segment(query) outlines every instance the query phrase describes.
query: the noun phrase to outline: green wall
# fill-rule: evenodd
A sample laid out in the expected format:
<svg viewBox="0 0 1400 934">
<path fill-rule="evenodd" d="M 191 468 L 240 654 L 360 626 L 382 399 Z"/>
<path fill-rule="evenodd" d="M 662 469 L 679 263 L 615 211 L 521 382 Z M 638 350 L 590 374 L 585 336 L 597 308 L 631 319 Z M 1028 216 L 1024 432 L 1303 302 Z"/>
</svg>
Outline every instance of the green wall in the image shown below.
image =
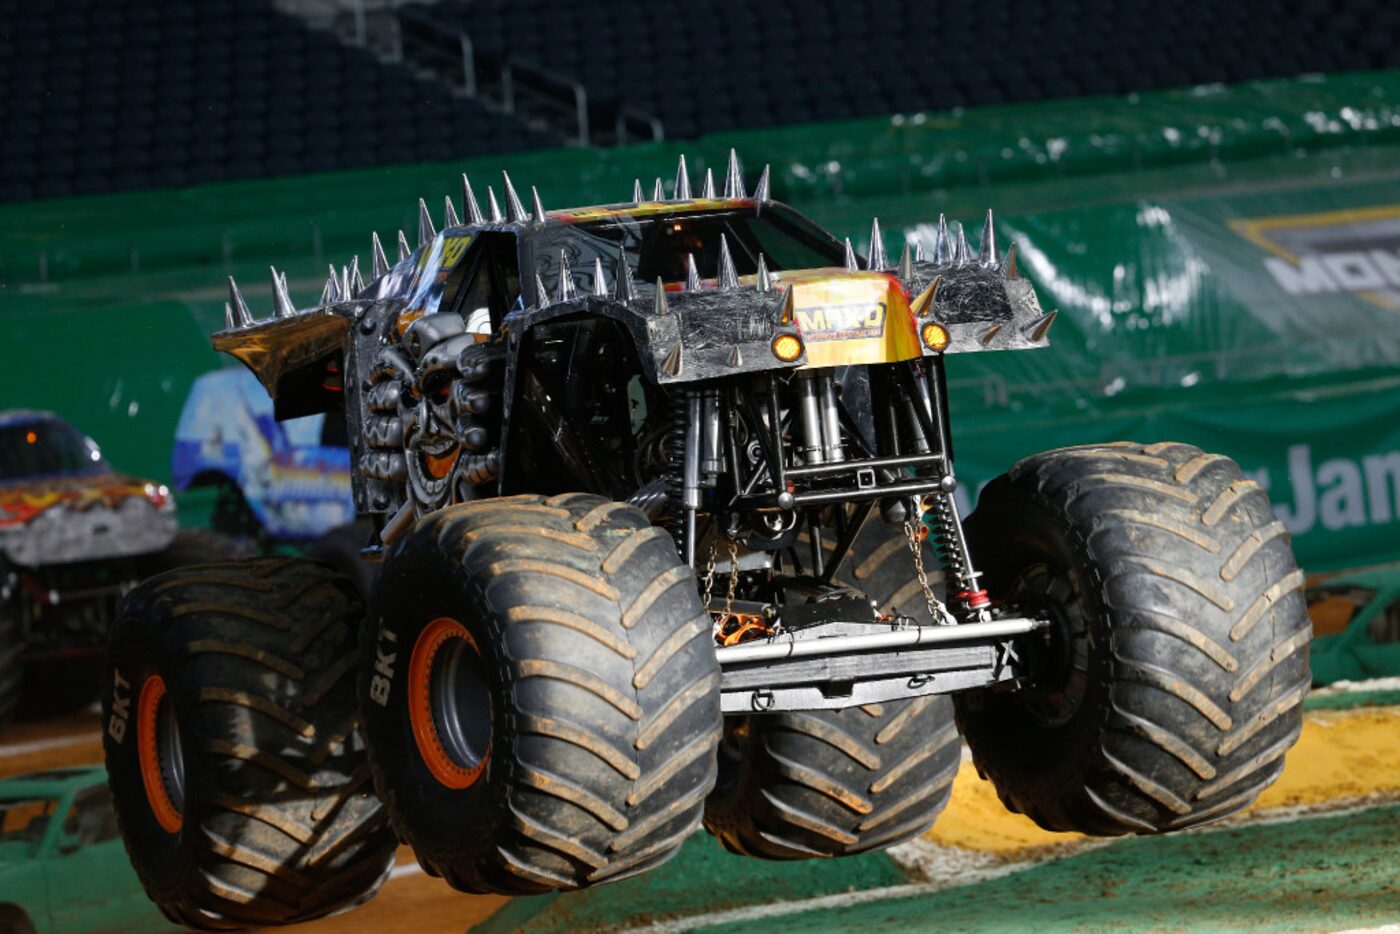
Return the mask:
<svg viewBox="0 0 1400 934">
<path fill-rule="evenodd" d="M 295 300 L 309 305 L 319 294 L 327 263 L 367 256 L 372 228 L 390 245 L 396 228 L 413 229 L 420 195 L 440 214 L 444 194 L 460 197 L 459 172 L 470 172 L 479 193 L 506 167 L 519 187 L 538 186 L 546 207 L 628 199 L 634 177 L 673 179 L 676 156 L 685 150 L 696 178 L 737 146 L 752 182 L 763 162 L 773 163 L 774 193 L 864 249 L 872 215 L 879 214 L 892 255 L 901 236 L 922 237 L 942 210 L 978 235 L 986 206 L 996 207 L 1002 240 L 1012 236 L 1046 306 L 1061 311 L 1048 352 L 962 356 L 951 364 L 960 464 L 970 486 L 987 479 L 1018 455 L 1053 445 L 1114 437 L 1191 440 L 1229 453 L 1270 481 L 1276 501 L 1292 511 L 1298 553 L 1316 569 L 1400 558 L 1398 490 L 1383 494 L 1385 457 L 1400 450 L 1400 411 L 1387 373 L 1400 361 L 1400 279 L 1372 288 L 1340 259 L 1347 282 L 1299 263 L 1299 250 L 1400 254 L 1400 73 L 1383 72 L 1093 100 L 1076 100 L 716 135 L 691 144 L 656 144 L 605 151 L 566 150 L 452 164 L 431 164 L 0 206 L 0 405 L 56 408 L 94 435 L 119 467 L 165 477 L 174 422 L 191 379 L 219 362 L 204 337 L 221 323 L 226 274 L 236 275 L 257 315 L 271 309 L 267 265 L 287 269 Z"/>
</svg>

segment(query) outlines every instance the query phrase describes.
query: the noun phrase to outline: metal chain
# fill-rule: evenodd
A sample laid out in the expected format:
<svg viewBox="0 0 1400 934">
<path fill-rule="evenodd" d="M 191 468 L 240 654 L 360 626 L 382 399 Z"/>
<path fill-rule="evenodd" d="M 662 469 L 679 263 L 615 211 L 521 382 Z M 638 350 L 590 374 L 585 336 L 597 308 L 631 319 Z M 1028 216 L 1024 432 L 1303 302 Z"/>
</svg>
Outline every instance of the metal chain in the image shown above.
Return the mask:
<svg viewBox="0 0 1400 934">
<path fill-rule="evenodd" d="M 739 575 L 739 569 L 737 551 L 737 544 L 734 539 L 729 539 L 728 546 L 730 569 L 724 611 L 722 619 L 727 620 L 732 616 L 732 609 L 737 587 Z"/>
<path fill-rule="evenodd" d="M 938 603 L 924 566 L 922 550 L 922 540 L 917 531 L 916 522 L 907 518 L 904 524 L 906 540 L 912 555 L 917 580 L 925 600 L 931 623 L 938 624 L 943 615 L 939 611 Z"/>
<path fill-rule="evenodd" d="M 716 564 L 716 557 L 717 551 L 715 541 L 711 538 L 703 581 L 703 605 L 708 613 L 712 595 Z"/>
</svg>

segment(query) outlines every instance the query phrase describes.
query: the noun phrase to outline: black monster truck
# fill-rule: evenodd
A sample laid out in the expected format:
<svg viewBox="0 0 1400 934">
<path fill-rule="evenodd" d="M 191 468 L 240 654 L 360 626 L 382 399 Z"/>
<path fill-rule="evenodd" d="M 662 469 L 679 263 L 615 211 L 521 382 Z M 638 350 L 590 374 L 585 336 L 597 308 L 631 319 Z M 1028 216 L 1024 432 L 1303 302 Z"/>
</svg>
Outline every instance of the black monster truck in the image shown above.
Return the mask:
<svg viewBox="0 0 1400 934">
<path fill-rule="evenodd" d="M 965 527 L 957 512 L 944 366 L 947 353 L 1043 347 L 1050 324 L 1010 250 L 999 258 L 989 214 L 976 256 L 941 223 L 934 253 L 888 260 L 876 225 L 867 260 L 770 196 L 767 169 L 750 196 L 732 155 L 720 194 L 709 174 L 696 198 L 683 161 L 673 190 L 609 206 L 545 212 L 536 192 L 528 212 L 508 178 L 484 213 L 465 178 L 464 224 L 450 198 L 440 233 L 420 201 L 418 245 L 389 266 L 375 236 L 370 283 L 354 264 L 331 276 L 318 307 L 297 311 L 274 270 L 275 315 L 254 321 L 236 285 L 215 346 L 249 365 L 284 416 L 342 410 L 350 431 L 356 507 L 378 530 L 363 552 L 384 569 L 367 614 L 349 580 L 308 559 L 266 559 L 165 573 L 131 593 L 114 634 L 107 694 L 107 758 L 131 855 L 150 893 L 176 921 L 203 927 L 300 921 L 370 898 L 388 870 L 396 831 L 428 870 L 467 892 L 537 893 L 619 879 L 662 864 L 701 823 L 733 851 L 776 860 L 839 856 L 892 845 L 925 831 L 948 800 L 962 736 L 1006 803 L 1049 828 L 1110 835 L 1186 828 L 1242 809 L 1280 772 L 1309 682 L 1302 578 L 1264 493 L 1228 459 L 1178 443 L 1093 445 L 1028 457 L 986 488 Z"/>
</svg>

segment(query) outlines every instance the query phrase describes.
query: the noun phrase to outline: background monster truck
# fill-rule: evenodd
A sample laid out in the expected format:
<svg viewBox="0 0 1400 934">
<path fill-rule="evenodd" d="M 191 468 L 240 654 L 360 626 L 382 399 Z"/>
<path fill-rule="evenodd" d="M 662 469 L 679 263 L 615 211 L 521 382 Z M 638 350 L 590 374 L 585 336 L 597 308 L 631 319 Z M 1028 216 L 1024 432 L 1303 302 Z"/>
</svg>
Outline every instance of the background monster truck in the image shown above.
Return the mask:
<svg viewBox="0 0 1400 934">
<path fill-rule="evenodd" d="M 231 557 L 238 553 L 215 535 L 178 531 L 174 499 L 165 485 L 114 472 L 93 441 L 53 413 L 30 411 L 0 412 L 0 723 L 12 716 L 19 703 L 26 670 L 32 673 L 29 692 L 38 707 L 64 707 L 96 697 L 96 666 L 120 598 L 144 576 L 191 561 Z"/>
</svg>

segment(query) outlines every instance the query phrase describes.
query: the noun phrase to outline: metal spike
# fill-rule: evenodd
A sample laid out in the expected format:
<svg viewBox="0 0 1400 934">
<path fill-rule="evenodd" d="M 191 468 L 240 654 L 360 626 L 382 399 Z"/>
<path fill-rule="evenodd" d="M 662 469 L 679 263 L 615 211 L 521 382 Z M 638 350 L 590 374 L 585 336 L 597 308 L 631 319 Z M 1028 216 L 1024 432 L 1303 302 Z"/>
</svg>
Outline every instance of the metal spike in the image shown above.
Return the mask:
<svg viewBox="0 0 1400 934">
<path fill-rule="evenodd" d="M 653 314 L 663 315 L 669 312 L 664 285 L 660 276 L 658 276 L 655 285 Z"/>
<path fill-rule="evenodd" d="M 984 223 L 978 257 L 978 262 L 984 266 L 993 266 L 998 264 L 998 254 L 995 240 L 993 210 L 988 209 Z"/>
<path fill-rule="evenodd" d="M 668 354 L 661 364 L 661 369 L 664 374 L 672 377 L 676 377 L 680 374 L 682 366 L 682 353 L 681 346 L 678 342 Z"/>
<path fill-rule="evenodd" d="M 1043 340 L 1057 317 L 1058 311 L 1050 311 L 1033 323 L 1022 328 L 1022 332 L 1029 341 L 1036 342 Z"/>
<path fill-rule="evenodd" d="M 766 164 L 760 176 L 752 197 L 754 201 L 762 203 L 770 200 L 770 166 Z"/>
<path fill-rule="evenodd" d="M 402 261 L 410 256 L 412 252 L 407 241 L 404 231 L 400 229 L 397 234 L 398 248 L 398 260 Z"/>
<path fill-rule="evenodd" d="M 605 285 L 603 267 L 600 257 L 595 257 L 592 293 L 593 297 L 598 298 L 604 298 L 608 297 L 608 292 Z"/>
<path fill-rule="evenodd" d="M 846 237 L 844 245 L 845 252 L 844 263 L 846 271 L 857 271 L 859 267 L 850 239 Z"/>
<path fill-rule="evenodd" d="M 485 220 L 480 205 L 475 195 L 467 175 L 462 174 L 464 208 L 467 213 L 469 223 L 476 226 L 485 225 Z"/>
<path fill-rule="evenodd" d="M 333 303 L 342 300 L 341 285 L 340 278 L 333 265 L 328 264 L 328 281 L 324 293 L 327 297 L 327 303 Z"/>
<path fill-rule="evenodd" d="M 533 211 L 532 215 L 533 221 L 537 226 L 545 224 L 547 220 L 546 213 L 543 207 L 537 188 L 532 185 L 532 205 Z"/>
<path fill-rule="evenodd" d="M 247 305 L 234 279 L 230 275 L 229 280 L 231 316 L 236 327 L 247 327 L 255 323 Z"/>
<path fill-rule="evenodd" d="M 324 286 L 318 302 L 318 306 L 325 306 L 333 303 L 334 299 L 333 285 L 334 281 L 333 277 L 328 279 Z M 226 302 L 226 309 L 229 307 Z"/>
<path fill-rule="evenodd" d="M 737 288 L 739 284 L 738 277 L 732 255 L 727 244 L 727 238 L 721 233 L 721 239 L 719 261 L 717 277 L 717 287 L 722 290 L 729 290 Z"/>
<path fill-rule="evenodd" d="M 377 279 L 387 274 L 390 268 L 379 237 L 376 232 L 372 232 L 372 277 Z"/>
<path fill-rule="evenodd" d="M 562 302 L 571 301 L 576 298 L 576 291 L 571 270 L 568 261 L 567 251 L 560 249 L 560 255 L 558 289 L 558 301 Z"/>
<path fill-rule="evenodd" d="M 746 197 L 742 175 L 736 151 L 732 147 L 729 152 L 723 195 L 725 199 L 741 199 Z"/>
<path fill-rule="evenodd" d="M 341 271 L 340 276 L 339 291 L 341 300 L 348 300 L 352 298 L 350 273 L 348 265 L 343 265 Z"/>
<path fill-rule="evenodd" d="M 444 229 L 461 226 L 461 222 L 457 214 L 452 198 L 449 196 L 445 196 L 444 220 L 443 221 Z"/>
<path fill-rule="evenodd" d="M 636 296 L 635 286 L 627 259 L 626 247 L 619 245 L 617 265 L 615 272 L 614 289 L 614 299 L 628 305 Z"/>
<path fill-rule="evenodd" d="M 732 368 L 738 368 L 743 366 L 743 358 L 739 345 L 734 345 L 731 350 L 727 362 L 728 366 Z"/>
<path fill-rule="evenodd" d="M 792 295 L 792 286 L 784 284 L 777 301 L 773 307 L 776 311 L 776 320 L 778 324 L 791 324 L 793 320 Z"/>
<path fill-rule="evenodd" d="M 280 284 L 283 291 L 290 295 L 290 293 L 287 284 L 287 280 L 285 271 L 282 271 L 279 275 Z"/>
<path fill-rule="evenodd" d="M 937 227 L 932 259 L 935 264 L 942 265 L 950 261 L 949 251 L 951 247 L 951 243 L 945 215 L 940 213 Z"/>
<path fill-rule="evenodd" d="M 436 235 L 425 200 L 420 198 L 419 203 L 418 246 L 423 246 L 434 239 Z"/>
<path fill-rule="evenodd" d="M 702 198 L 712 200 L 716 198 L 716 191 L 713 173 L 711 169 L 707 167 L 702 190 Z"/>
<path fill-rule="evenodd" d="M 503 217 L 493 188 L 489 185 L 488 188 L 489 222 L 495 224 L 502 223 Z"/>
<path fill-rule="evenodd" d="M 521 223 L 529 219 L 529 218 L 507 172 L 502 171 L 504 190 L 507 204 L 508 218 L 513 223 Z"/>
<path fill-rule="evenodd" d="M 906 281 L 912 277 L 913 273 L 913 258 L 911 244 L 906 240 L 899 265 L 899 277 Z"/>
<path fill-rule="evenodd" d="M 1000 324 L 993 324 L 982 331 L 978 336 L 979 342 L 983 347 L 989 346 L 1004 325 Z"/>
<path fill-rule="evenodd" d="M 274 308 L 274 316 L 278 318 L 288 317 L 295 314 L 296 310 L 286 290 L 285 280 L 274 267 L 270 267 Z"/>
<path fill-rule="evenodd" d="M 673 200 L 690 200 L 692 196 L 685 156 L 680 154 L 673 196 Z"/>
<path fill-rule="evenodd" d="M 1008 247 L 1004 257 L 1003 266 L 1004 277 L 1009 280 L 1017 279 L 1021 278 L 1018 267 L 1017 256 L 1017 248 L 1014 240 Z"/>
<path fill-rule="evenodd" d="M 634 179 L 633 199 L 633 203 L 641 203 L 645 200 L 641 183 L 639 178 Z"/>
<path fill-rule="evenodd" d="M 965 235 L 965 226 L 959 221 L 956 251 L 957 251 L 956 259 L 957 265 L 964 265 L 971 260 L 971 253 Z"/>
<path fill-rule="evenodd" d="M 224 304 L 225 318 L 225 330 L 233 330 L 237 326 L 234 317 L 231 305 L 227 300 Z"/>
<path fill-rule="evenodd" d="M 654 182 L 652 199 L 651 200 L 655 202 L 661 202 L 666 200 L 664 190 L 663 183 L 660 177 L 657 177 Z"/>
<path fill-rule="evenodd" d="M 917 317 L 923 317 L 931 311 L 934 298 L 941 283 L 941 277 L 936 276 L 931 282 L 910 305 L 910 311 Z"/>
<path fill-rule="evenodd" d="M 365 284 L 359 267 L 358 254 L 352 258 L 352 261 L 347 279 L 347 297 L 354 297 L 364 290 Z"/>
<path fill-rule="evenodd" d="M 688 256 L 688 262 L 686 284 L 686 291 L 698 291 L 702 286 L 701 281 L 695 261 L 694 254 L 690 253 Z"/>
<path fill-rule="evenodd" d="M 867 269 L 874 270 L 883 270 L 889 265 L 879 224 L 878 217 L 873 217 L 870 239 L 870 246 L 868 256 Z"/>
<path fill-rule="evenodd" d="M 537 307 L 542 308 L 549 304 L 549 300 L 548 293 L 537 269 L 534 277 L 537 301 Z"/>
<path fill-rule="evenodd" d="M 756 275 L 756 287 L 757 291 L 762 292 L 770 291 L 772 286 L 771 279 L 763 254 L 760 253 L 757 266 Z"/>
</svg>

